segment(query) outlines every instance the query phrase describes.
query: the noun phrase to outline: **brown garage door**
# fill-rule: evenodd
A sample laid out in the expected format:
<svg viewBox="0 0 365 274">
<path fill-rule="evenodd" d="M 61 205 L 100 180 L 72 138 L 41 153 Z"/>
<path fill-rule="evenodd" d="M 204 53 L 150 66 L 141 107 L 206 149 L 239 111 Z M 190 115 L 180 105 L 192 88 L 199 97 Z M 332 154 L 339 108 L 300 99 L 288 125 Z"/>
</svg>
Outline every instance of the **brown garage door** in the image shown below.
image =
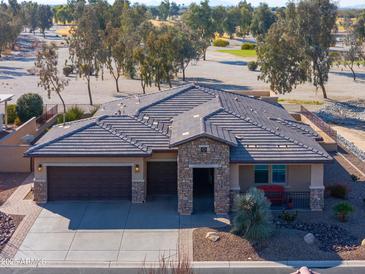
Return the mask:
<svg viewBox="0 0 365 274">
<path fill-rule="evenodd" d="M 131 167 L 47 167 L 48 185 L 48 200 L 62 200 L 85 199 L 121 199 L 130 198 L 131 194 Z"/>
<path fill-rule="evenodd" d="M 148 195 L 177 195 L 177 162 L 148 162 L 147 167 L 147 189 Z"/>
</svg>

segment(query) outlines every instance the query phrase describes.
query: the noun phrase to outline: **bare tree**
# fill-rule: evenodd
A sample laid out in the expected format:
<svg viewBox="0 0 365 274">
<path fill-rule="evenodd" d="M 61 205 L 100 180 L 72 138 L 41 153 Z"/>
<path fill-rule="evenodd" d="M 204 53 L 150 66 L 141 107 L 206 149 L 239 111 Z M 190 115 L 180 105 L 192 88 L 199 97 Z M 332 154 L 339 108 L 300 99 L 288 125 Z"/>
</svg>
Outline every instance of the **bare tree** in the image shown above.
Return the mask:
<svg viewBox="0 0 365 274">
<path fill-rule="evenodd" d="M 44 44 L 41 50 L 37 53 L 35 65 L 39 70 L 39 80 L 38 85 L 44 88 L 47 92 L 50 99 L 52 93 L 55 92 L 61 101 L 63 106 L 63 123 L 65 124 L 66 107 L 65 102 L 61 94 L 61 93 L 68 84 L 68 80 L 59 78 L 58 69 L 58 57 L 57 46 L 53 43 L 49 45 Z"/>
</svg>

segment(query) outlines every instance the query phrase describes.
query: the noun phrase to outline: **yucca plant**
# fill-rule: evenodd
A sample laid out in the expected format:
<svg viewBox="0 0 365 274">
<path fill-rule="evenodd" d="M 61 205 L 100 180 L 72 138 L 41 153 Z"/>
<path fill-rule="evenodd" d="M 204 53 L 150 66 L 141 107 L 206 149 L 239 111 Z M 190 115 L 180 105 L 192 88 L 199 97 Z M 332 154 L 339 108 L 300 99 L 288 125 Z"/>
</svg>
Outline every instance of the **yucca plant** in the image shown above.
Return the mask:
<svg viewBox="0 0 365 274">
<path fill-rule="evenodd" d="M 264 240 L 270 237 L 273 231 L 272 216 L 270 208 L 271 204 L 269 200 L 265 196 L 264 192 L 256 188 L 250 188 L 248 192 L 242 195 L 236 196 L 234 203 L 234 209 L 235 215 L 233 221 L 232 228 L 231 232 L 235 234 L 239 235 L 249 240 L 258 241 Z"/>
</svg>

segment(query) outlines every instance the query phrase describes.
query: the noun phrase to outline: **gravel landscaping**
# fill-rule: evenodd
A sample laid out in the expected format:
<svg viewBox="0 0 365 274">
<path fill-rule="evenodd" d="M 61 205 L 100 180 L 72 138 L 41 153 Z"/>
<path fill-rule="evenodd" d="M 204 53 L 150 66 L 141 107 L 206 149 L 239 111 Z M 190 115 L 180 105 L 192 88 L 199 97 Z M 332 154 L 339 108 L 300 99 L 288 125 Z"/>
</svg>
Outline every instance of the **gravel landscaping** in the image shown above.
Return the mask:
<svg viewBox="0 0 365 274">
<path fill-rule="evenodd" d="M 6 244 L 8 242 L 15 231 L 17 227 L 20 223 L 24 216 L 18 215 L 8 215 L 0 211 L 0 252 Z"/>
<path fill-rule="evenodd" d="M 195 229 L 193 233 L 193 255 L 195 261 L 239 261 L 262 260 L 365 260 L 365 246 L 360 245 L 365 236 L 365 201 L 365 178 L 359 176 L 360 180 L 356 182 L 352 181 L 350 175 L 357 172 L 339 155 L 333 155 L 335 160 L 333 164 L 326 164 L 325 169 L 325 185 L 344 184 L 349 190 L 347 202 L 351 203 L 354 209 L 347 222 L 342 223 L 334 216 L 333 206 L 345 200 L 329 197 L 325 201 L 325 209 L 321 212 L 299 211 L 296 220 L 289 224 L 278 218 L 281 212 L 274 212 L 274 223 L 276 228 L 273 236 L 262 244 L 254 244 L 238 236 L 229 233 L 230 226 L 221 229 L 205 228 Z M 220 238 L 216 243 L 205 238 L 208 232 L 217 232 Z M 307 244 L 304 240 L 304 236 L 308 233 L 312 233 L 315 238 L 314 244 Z M 347 154 L 342 151 L 347 159 Z"/>
</svg>

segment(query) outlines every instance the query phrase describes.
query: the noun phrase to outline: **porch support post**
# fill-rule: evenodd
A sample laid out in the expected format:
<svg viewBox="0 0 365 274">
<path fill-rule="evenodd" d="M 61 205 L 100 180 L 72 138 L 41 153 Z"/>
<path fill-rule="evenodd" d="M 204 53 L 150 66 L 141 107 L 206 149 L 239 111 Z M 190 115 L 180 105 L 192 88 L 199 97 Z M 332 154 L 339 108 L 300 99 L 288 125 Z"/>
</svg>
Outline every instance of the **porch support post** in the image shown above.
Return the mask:
<svg viewBox="0 0 365 274">
<path fill-rule="evenodd" d="M 239 164 L 230 164 L 230 201 L 231 209 L 234 202 L 235 197 L 240 193 L 239 174 Z"/>
<path fill-rule="evenodd" d="M 146 199 L 146 179 L 145 177 L 146 171 L 145 169 L 146 165 L 144 161 L 140 160 L 141 161 L 136 162 L 132 168 L 132 194 L 131 192 L 132 203 L 144 203 Z M 137 170 L 137 166 L 138 164 L 138 168 Z"/>
<path fill-rule="evenodd" d="M 312 164 L 311 167 L 311 183 L 309 189 L 310 187 L 310 207 L 312 211 L 322 211 L 324 207 L 324 185 L 323 181 L 324 177 L 324 169 L 323 164 Z"/>
</svg>

